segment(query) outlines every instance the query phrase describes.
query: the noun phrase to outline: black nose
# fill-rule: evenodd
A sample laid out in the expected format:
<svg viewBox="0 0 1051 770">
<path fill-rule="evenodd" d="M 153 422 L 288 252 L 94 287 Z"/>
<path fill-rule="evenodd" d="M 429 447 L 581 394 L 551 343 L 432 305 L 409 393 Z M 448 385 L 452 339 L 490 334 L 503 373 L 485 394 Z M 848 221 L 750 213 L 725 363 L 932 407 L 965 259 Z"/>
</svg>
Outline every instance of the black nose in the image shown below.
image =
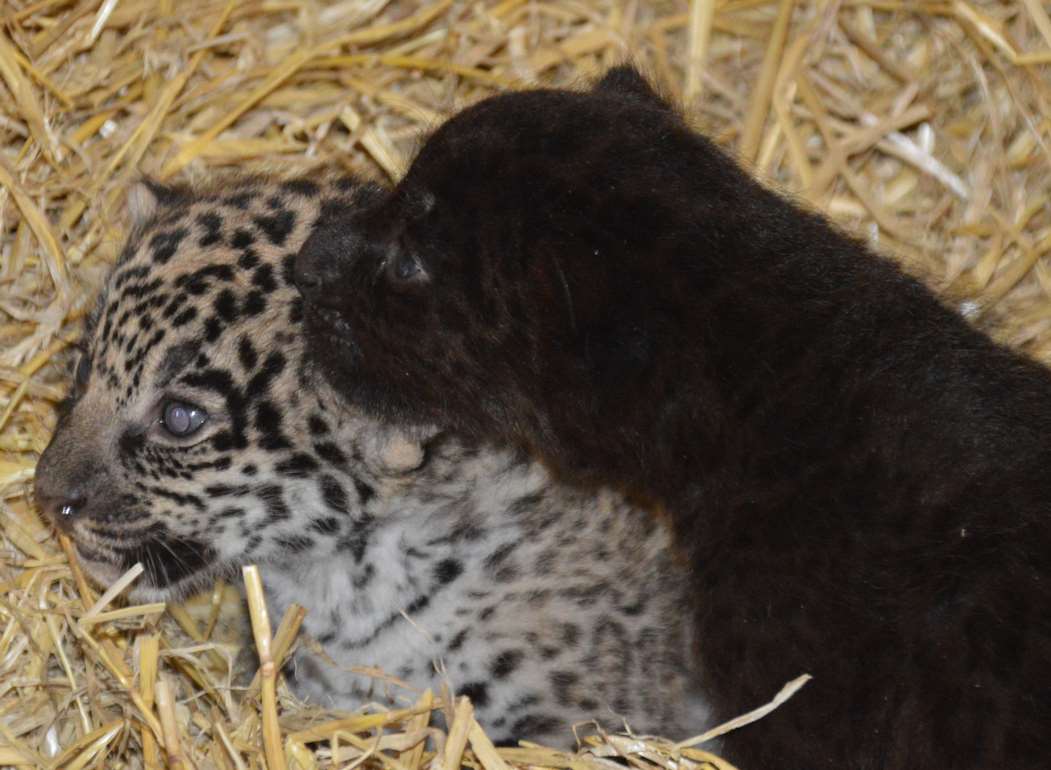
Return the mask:
<svg viewBox="0 0 1051 770">
<path fill-rule="evenodd" d="M 296 257 L 294 266 L 293 275 L 296 286 L 308 303 L 338 309 L 340 305 L 340 295 L 341 271 L 352 257 L 353 245 L 347 243 L 347 238 L 331 228 L 319 227 L 307 240 Z"/>
<path fill-rule="evenodd" d="M 34 484 L 35 498 L 39 509 L 61 529 L 70 529 L 75 519 L 86 514 L 93 498 L 100 487 L 100 477 L 92 465 L 81 459 L 72 464 L 65 461 L 64 453 L 56 450 L 54 443 L 43 453 L 37 465 Z"/>
<path fill-rule="evenodd" d="M 324 282 L 320 274 L 302 258 L 297 260 L 294 278 L 297 287 L 300 292 L 309 298 L 314 298 L 323 288 Z"/>
<path fill-rule="evenodd" d="M 35 496 L 38 507 L 61 529 L 68 530 L 72 527 L 73 521 L 87 509 L 88 500 L 86 496 L 78 493 L 76 489 L 65 490 L 57 494 L 52 493 L 42 487 L 38 480 Z"/>
</svg>

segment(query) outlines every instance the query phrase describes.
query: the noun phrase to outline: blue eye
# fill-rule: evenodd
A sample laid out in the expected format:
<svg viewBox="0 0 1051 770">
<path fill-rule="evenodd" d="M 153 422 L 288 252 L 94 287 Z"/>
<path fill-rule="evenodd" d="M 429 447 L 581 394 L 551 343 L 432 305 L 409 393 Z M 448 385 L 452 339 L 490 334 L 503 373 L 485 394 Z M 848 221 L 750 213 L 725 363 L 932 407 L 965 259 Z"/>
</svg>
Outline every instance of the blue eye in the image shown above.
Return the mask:
<svg viewBox="0 0 1051 770">
<path fill-rule="evenodd" d="M 178 401 L 169 401 L 163 406 L 162 422 L 166 430 L 174 436 L 179 437 L 184 437 L 194 434 L 207 420 L 208 416 L 205 410 L 192 404 Z"/>
</svg>

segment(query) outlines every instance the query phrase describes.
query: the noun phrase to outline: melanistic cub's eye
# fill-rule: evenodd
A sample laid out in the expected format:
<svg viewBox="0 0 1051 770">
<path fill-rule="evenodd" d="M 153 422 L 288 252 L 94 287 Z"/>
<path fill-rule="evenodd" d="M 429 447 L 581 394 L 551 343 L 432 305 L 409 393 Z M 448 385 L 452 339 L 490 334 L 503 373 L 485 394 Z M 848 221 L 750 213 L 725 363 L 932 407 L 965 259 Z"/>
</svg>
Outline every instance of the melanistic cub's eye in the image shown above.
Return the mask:
<svg viewBox="0 0 1051 770">
<path fill-rule="evenodd" d="M 406 287 L 417 286 L 427 283 L 429 276 L 418 257 L 400 248 L 395 247 L 387 256 L 386 265 L 388 276 L 396 287 Z"/>
<path fill-rule="evenodd" d="M 184 437 L 194 434 L 207 420 L 208 416 L 205 410 L 193 404 L 177 401 L 167 401 L 163 407 L 162 422 L 168 432 L 177 437 Z"/>
<path fill-rule="evenodd" d="M 418 274 L 421 269 L 417 260 L 407 255 L 403 255 L 396 261 L 395 272 L 397 278 L 401 280 L 409 280 Z"/>
<path fill-rule="evenodd" d="M 75 383 L 78 388 L 86 388 L 89 379 L 91 370 L 91 362 L 90 357 L 86 354 L 82 354 L 76 366 L 74 375 Z"/>
</svg>

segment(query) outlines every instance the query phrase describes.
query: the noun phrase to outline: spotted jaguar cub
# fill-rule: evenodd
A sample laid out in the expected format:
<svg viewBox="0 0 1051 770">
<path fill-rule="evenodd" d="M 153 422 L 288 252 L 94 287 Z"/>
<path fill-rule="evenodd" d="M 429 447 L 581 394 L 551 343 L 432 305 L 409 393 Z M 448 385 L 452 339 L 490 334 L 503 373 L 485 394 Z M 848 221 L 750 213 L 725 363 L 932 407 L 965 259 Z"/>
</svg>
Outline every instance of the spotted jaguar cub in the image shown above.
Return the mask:
<svg viewBox="0 0 1051 770">
<path fill-rule="evenodd" d="M 667 554 L 667 536 L 651 519 L 612 494 L 589 495 L 556 486 L 541 467 L 509 452 L 471 446 L 432 431 L 395 432 L 345 405 L 305 363 L 300 331 L 302 306 L 292 282 L 292 259 L 325 208 L 362 206 L 374 189 L 335 177 L 321 181 L 231 180 L 211 190 L 182 190 L 142 184 L 129 197 L 132 232 L 86 334 L 69 404 L 37 469 L 36 500 L 59 527 L 72 535 L 86 570 L 103 584 L 139 561 L 146 569 L 135 590 L 140 598 L 161 599 L 189 594 L 250 561 L 263 564 L 269 599 L 279 613 L 293 600 L 308 605 L 306 630 L 339 666 L 300 651 L 292 667 L 297 692 L 327 706 L 350 707 L 385 697 L 384 688 L 347 667 L 376 666 L 418 688 L 448 682 L 470 697 L 493 738 L 569 742 L 571 723 L 592 718 L 676 736 L 703 726 L 706 712 L 688 669 L 689 625 L 682 616 L 684 581 Z"/>
</svg>

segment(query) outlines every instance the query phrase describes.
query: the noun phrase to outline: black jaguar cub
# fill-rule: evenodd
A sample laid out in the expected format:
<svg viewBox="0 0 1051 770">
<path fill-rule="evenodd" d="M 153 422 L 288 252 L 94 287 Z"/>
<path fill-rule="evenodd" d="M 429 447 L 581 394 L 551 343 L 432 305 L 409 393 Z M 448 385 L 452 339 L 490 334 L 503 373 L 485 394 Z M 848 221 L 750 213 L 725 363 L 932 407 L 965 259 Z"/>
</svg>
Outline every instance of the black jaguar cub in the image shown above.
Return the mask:
<svg viewBox="0 0 1051 770">
<path fill-rule="evenodd" d="M 529 445 L 572 478 L 619 483 L 664 507 L 693 566 L 696 622 L 708 690 L 720 718 L 753 706 L 802 671 L 816 678 L 785 708 L 726 739 L 726 755 L 744 768 L 1045 768 L 1051 758 L 1051 374 L 1041 366 L 991 342 L 890 262 L 761 186 L 684 120 L 630 68 L 617 68 L 587 92 L 536 90 L 493 97 L 455 116 L 427 140 L 403 181 L 364 209 L 334 216 L 311 235 L 297 259 L 296 280 L 308 301 L 309 337 L 331 381 L 366 408 L 397 422 L 434 422 Z"/>
</svg>

